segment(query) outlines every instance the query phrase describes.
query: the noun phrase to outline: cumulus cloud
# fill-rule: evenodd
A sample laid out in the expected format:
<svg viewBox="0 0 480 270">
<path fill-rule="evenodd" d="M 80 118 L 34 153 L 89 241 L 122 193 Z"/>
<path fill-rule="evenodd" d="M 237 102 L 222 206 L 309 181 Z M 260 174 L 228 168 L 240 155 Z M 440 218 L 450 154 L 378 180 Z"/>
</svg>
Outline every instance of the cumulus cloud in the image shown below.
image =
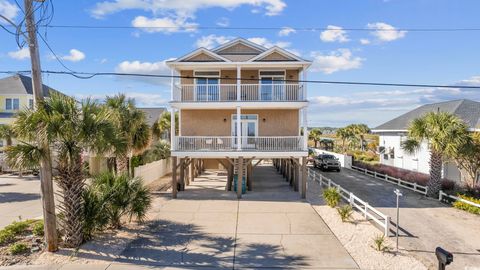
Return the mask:
<svg viewBox="0 0 480 270">
<path fill-rule="evenodd" d="M 144 31 L 150 33 L 160 32 L 167 33 L 172 33 L 181 31 L 185 32 L 189 32 L 196 31 L 197 24 L 192 22 L 188 22 L 186 18 L 182 17 L 173 18 L 169 17 L 159 18 L 148 18 L 144 16 L 136 16 L 132 22 L 132 26 L 139 28 Z"/>
<path fill-rule="evenodd" d="M 8 52 L 8 56 L 11 58 L 19 60 L 22 60 L 30 58 L 29 48 L 27 47 L 25 47 L 16 51 Z"/>
<path fill-rule="evenodd" d="M 120 63 L 116 66 L 115 71 L 119 73 L 145 74 L 156 75 L 170 75 L 170 70 L 166 63 L 168 61 L 173 59 L 173 58 L 162 61 L 156 62 L 142 62 L 137 60 L 133 61 L 124 61 Z M 138 77 L 134 76 L 128 77 L 121 76 L 120 78 L 124 79 L 135 80 L 149 83 L 158 85 L 159 84 L 168 85 L 170 82 L 170 78 L 158 78 Z"/>
<path fill-rule="evenodd" d="M 229 19 L 225 17 L 222 17 L 217 20 L 216 25 L 220 26 L 221 27 L 228 27 L 230 25 L 230 21 Z"/>
<path fill-rule="evenodd" d="M 69 52 L 71 53 L 68 55 L 62 56 L 59 58 L 66 61 L 77 62 L 85 59 L 85 54 L 79 50 L 75 49 L 71 49 Z"/>
<path fill-rule="evenodd" d="M 126 10 L 138 9 L 148 11 L 150 11 L 155 14 L 174 14 L 179 17 L 193 17 L 198 10 L 216 7 L 223 8 L 231 10 L 243 5 L 249 5 L 253 7 L 257 10 L 263 10 L 266 15 L 271 16 L 280 14 L 286 6 L 285 2 L 282 0 L 220 0 L 184 0 L 180 1 L 176 0 L 164 0 L 160 1 L 154 0 L 116 0 L 97 3 L 91 11 L 92 16 L 99 18 L 103 17 L 107 15 Z"/>
<path fill-rule="evenodd" d="M 214 48 L 220 45 L 228 42 L 234 38 L 235 37 L 228 36 L 224 36 L 212 34 L 211 35 L 205 36 L 200 37 L 195 43 L 196 47 L 201 47 L 205 48 L 210 49 Z"/>
<path fill-rule="evenodd" d="M 326 30 L 320 33 L 320 39 L 325 42 L 341 42 L 341 43 L 349 41 L 348 37 L 345 30 L 341 27 L 340 26 L 328 25 Z"/>
<path fill-rule="evenodd" d="M 363 58 L 358 57 L 354 57 L 352 53 L 349 49 L 339 49 L 326 54 L 319 52 L 312 52 L 311 57 L 313 58 L 312 71 L 318 71 L 322 72 L 326 74 L 330 74 L 335 72 L 360 68 L 364 60 Z"/>
<path fill-rule="evenodd" d="M 371 43 L 369 39 L 360 39 L 360 43 L 363 45 L 367 45 Z"/>
<path fill-rule="evenodd" d="M 296 33 L 296 30 L 290 27 L 283 27 L 278 33 L 278 35 L 282 37 L 284 36 L 288 36 L 293 33 Z"/>
<path fill-rule="evenodd" d="M 8 19 L 12 21 L 14 20 L 17 15 L 19 11 L 18 7 L 15 4 L 5 0 L 0 0 L 0 13 Z M 3 24 L 7 22 L 3 21 L 5 20 L 0 18 L 0 24 Z"/>
<path fill-rule="evenodd" d="M 378 39 L 376 40 L 383 42 L 388 42 L 403 38 L 406 35 L 407 31 L 401 30 L 399 30 L 394 27 L 393 26 L 383 22 L 379 22 L 375 23 L 371 23 L 367 24 L 367 28 L 374 30 L 370 33 Z"/>
</svg>

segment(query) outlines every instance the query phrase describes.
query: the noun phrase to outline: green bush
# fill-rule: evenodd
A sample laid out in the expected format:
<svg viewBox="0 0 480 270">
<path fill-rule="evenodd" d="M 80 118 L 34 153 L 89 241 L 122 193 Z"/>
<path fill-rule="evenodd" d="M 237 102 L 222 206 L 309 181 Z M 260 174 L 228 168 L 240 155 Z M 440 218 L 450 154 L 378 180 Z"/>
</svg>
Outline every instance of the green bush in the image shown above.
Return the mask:
<svg viewBox="0 0 480 270">
<path fill-rule="evenodd" d="M 455 208 L 463 210 L 471 213 L 480 215 L 480 208 L 461 201 L 457 201 L 453 203 L 453 205 Z M 480 204 L 480 199 L 475 199 L 475 198 L 464 195 L 458 195 L 458 197 L 462 198 L 462 199 L 470 201 L 475 203 Z"/>
<path fill-rule="evenodd" d="M 7 243 L 13 241 L 15 237 L 15 233 L 11 232 L 13 231 L 5 230 L 5 229 L 0 231 L 0 245 L 6 244 Z"/>
<path fill-rule="evenodd" d="M 140 178 L 132 178 L 126 175 L 115 175 L 110 172 L 106 172 L 95 177 L 90 185 L 85 190 L 83 194 L 84 204 L 84 234 L 87 239 L 91 238 L 95 231 L 100 231 L 106 227 L 110 227 L 115 229 L 121 227 L 121 221 L 123 217 L 128 217 L 129 221 L 135 219 L 141 223 L 144 219 L 147 212 L 151 205 L 151 195 L 149 189 L 145 186 Z"/>
<path fill-rule="evenodd" d="M 29 249 L 27 245 L 23 243 L 13 243 L 9 248 L 9 252 L 10 250 L 11 255 L 16 255 L 18 254 L 27 252 Z"/>
<path fill-rule="evenodd" d="M 13 232 L 15 235 L 24 232 L 29 226 L 32 222 L 33 221 L 27 220 L 25 221 L 15 221 L 5 227 L 4 230 L 7 230 Z"/>
<path fill-rule="evenodd" d="M 345 222 L 351 219 L 351 218 L 353 211 L 352 207 L 349 205 L 344 205 L 344 206 L 337 208 L 337 210 L 341 218 L 342 222 Z"/>
<path fill-rule="evenodd" d="M 37 222 L 33 225 L 32 232 L 35 236 L 40 236 L 38 237 L 44 236 L 44 224 L 43 220 Z"/>
<path fill-rule="evenodd" d="M 331 187 L 324 190 L 323 195 L 323 197 L 326 203 L 332 208 L 337 206 L 341 198 L 339 191 L 335 188 Z"/>
</svg>

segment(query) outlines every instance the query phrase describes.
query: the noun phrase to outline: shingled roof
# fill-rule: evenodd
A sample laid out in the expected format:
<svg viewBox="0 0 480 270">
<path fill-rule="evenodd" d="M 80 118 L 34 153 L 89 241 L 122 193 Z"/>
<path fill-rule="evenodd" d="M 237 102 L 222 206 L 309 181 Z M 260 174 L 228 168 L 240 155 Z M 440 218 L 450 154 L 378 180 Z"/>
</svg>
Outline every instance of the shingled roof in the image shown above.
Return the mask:
<svg viewBox="0 0 480 270">
<path fill-rule="evenodd" d="M 33 95 L 33 88 L 32 81 L 31 77 L 26 76 L 19 74 L 17 74 L 12 76 L 0 79 L 0 94 L 17 95 L 28 94 Z M 51 91 L 59 92 L 46 85 L 43 85 L 43 95 L 47 98 L 50 92 Z"/>
<path fill-rule="evenodd" d="M 166 111 L 166 108 L 164 107 L 158 107 L 156 108 L 137 108 L 140 110 L 144 112 L 146 116 L 147 124 L 148 122 L 149 126 L 153 126 L 154 123 L 159 119 L 161 114 Z"/>
<path fill-rule="evenodd" d="M 429 104 L 421 106 L 387 122 L 373 129 L 373 132 L 390 131 L 406 131 L 411 121 L 424 115 L 430 112 L 447 112 L 455 115 L 461 119 L 472 129 L 476 129 L 480 128 L 480 102 L 466 99 L 462 99 L 460 100 L 456 100 L 444 102 Z"/>
</svg>

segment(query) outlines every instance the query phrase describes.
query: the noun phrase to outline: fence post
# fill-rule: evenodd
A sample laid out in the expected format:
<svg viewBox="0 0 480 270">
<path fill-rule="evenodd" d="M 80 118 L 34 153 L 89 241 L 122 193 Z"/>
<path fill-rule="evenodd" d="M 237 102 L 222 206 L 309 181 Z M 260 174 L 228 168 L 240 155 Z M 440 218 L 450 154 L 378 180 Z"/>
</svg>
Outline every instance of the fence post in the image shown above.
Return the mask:
<svg viewBox="0 0 480 270">
<path fill-rule="evenodd" d="M 385 220 L 385 229 L 384 234 L 387 238 L 389 235 L 389 228 L 391 220 L 390 216 L 387 216 Z"/>
<path fill-rule="evenodd" d="M 439 201 L 442 201 L 442 198 L 443 194 L 441 193 L 443 193 L 440 189 L 439 196 Z"/>
<path fill-rule="evenodd" d="M 328 186 L 330 189 L 331 185 L 331 181 L 332 180 L 328 179 Z"/>
<path fill-rule="evenodd" d="M 364 218 L 368 221 L 367 213 L 368 209 L 368 203 L 365 203 L 364 208 Z"/>
<path fill-rule="evenodd" d="M 385 180 L 388 181 L 388 176 L 385 172 Z"/>
<path fill-rule="evenodd" d="M 351 192 L 349 192 L 349 202 L 350 206 L 353 206 L 353 202 L 354 198 L 353 197 L 353 193 Z"/>
<path fill-rule="evenodd" d="M 413 184 L 414 187 L 414 191 L 417 191 L 417 184 L 415 181 Z"/>
<path fill-rule="evenodd" d="M 374 178 L 377 178 L 377 173 L 378 172 L 374 171 Z"/>
</svg>

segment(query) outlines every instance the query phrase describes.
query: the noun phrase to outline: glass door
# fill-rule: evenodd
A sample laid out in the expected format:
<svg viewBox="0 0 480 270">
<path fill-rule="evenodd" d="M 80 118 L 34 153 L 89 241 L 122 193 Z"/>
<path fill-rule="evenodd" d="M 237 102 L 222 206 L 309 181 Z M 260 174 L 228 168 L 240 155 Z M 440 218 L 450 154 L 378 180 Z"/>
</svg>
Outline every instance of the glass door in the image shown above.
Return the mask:
<svg viewBox="0 0 480 270">
<path fill-rule="evenodd" d="M 242 149 L 251 149 L 255 148 L 255 142 L 258 135 L 258 124 L 257 115 L 242 115 L 240 124 Z M 237 136 L 237 122 L 236 115 L 232 115 L 232 136 Z M 234 138 L 235 146 L 237 146 L 237 142 Z"/>
<path fill-rule="evenodd" d="M 276 100 L 284 100 L 285 88 L 285 71 L 260 71 L 260 81 L 261 85 L 260 90 L 260 95 L 259 99 L 267 101 Z"/>
<path fill-rule="evenodd" d="M 195 80 L 195 100 L 200 101 L 219 101 L 219 71 L 195 71 L 194 74 L 197 78 Z"/>
</svg>

